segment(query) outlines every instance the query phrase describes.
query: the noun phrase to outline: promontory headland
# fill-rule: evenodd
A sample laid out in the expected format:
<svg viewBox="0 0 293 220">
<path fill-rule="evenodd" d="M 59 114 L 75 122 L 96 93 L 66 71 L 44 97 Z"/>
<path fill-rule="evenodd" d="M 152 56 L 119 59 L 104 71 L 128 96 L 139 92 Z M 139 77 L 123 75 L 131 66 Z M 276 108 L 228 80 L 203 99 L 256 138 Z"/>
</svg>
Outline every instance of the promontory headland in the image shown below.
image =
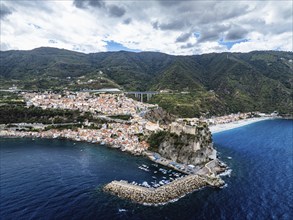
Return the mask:
<svg viewBox="0 0 293 220">
<path fill-rule="evenodd" d="M 52 123 L 37 123 L 29 119 L 26 112 L 23 117 L 23 123 L 10 123 L 0 125 L 0 136 L 51 138 L 61 138 L 102 144 L 138 155 L 142 155 L 157 163 L 188 175 L 155 188 L 148 186 L 137 186 L 122 180 L 116 180 L 104 186 L 104 190 L 112 193 L 122 198 L 129 199 L 135 202 L 151 204 L 162 204 L 176 199 L 205 186 L 221 187 L 225 184 L 218 175 L 226 170 L 226 166 L 217 157 L 217 153 L 213 146 L 211 133 L 208 126 L 211 122 L 205 119 L 191 118 L 176 118 L 157 106 L 137 101 L 123 94 L 98 94 L 86 92 L 70 92 L 56 93 L 52 92 L 34 93 L 24 92 L 20 94 L 26 104 L 22 111 L 29 111 L 29 114 L 38 114 L 30 117 L 35 120 L 38 116 L 44 121 L 43 111 L 52 116 L 44 119 Z M 84 121 L 74 121 L 70 123 L 64 123 L 66 116 L 70 115 L 68 111 L 76 111 Z"/>
</svg>

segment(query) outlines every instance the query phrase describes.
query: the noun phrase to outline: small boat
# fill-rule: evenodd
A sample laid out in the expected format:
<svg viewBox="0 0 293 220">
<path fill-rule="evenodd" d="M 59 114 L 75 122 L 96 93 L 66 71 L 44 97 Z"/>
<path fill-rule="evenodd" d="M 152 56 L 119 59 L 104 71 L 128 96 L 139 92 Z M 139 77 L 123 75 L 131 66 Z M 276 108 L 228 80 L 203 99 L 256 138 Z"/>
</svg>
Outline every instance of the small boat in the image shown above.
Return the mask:
<svg viewBox="0 0 293 220">
<path fill-rule="evenodd" d="M 150 170 L 144 167 L 140 166 L 138 168 L 147 172 L 151 171 Z"/>
<path fill-rule="evenodd" d="M 148 188 L 150 188 L 150 185 L 145 181 L 140 185 Z"/>
<path fill-rule="evenodd" d="M 149 168 L 147 165 L 143 164 L 142 163 L 142 167 Z"/>
</svg>

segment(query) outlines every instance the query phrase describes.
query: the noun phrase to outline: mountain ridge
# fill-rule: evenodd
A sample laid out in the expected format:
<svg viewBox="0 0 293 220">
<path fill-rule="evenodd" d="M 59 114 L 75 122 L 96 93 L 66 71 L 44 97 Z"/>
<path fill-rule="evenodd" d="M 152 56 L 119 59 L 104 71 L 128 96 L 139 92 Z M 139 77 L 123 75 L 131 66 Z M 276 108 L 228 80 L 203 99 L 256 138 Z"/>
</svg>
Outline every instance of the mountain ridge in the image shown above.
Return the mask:
<svg viewBox="0 0 293 220">
<path fill-rule="evenodd" d="M 69 89 L 76 90 L 89 88 L 94 89 L 109 87 L 117 87 L 127 90 L 136 90 L 140 91 L 153 90 L 171 90 L 173 94 L 157 95 L 150 101 L 166 107 L 170 112 L 179 114 L 183 116 L 198 116 L 209 111 L 213 114 L 221 114 L 240 111 L 250 111 L 254 110 L 269 111 L 276 110 L 285 113 L 292 113 L 293 62 L 293 52 L 275 51 L 254 51 L 247 53 L 214 53 L 198 55 L 187 55 L 183 56 L 171 55 L 158 52 L 131 52 L 127 51 L 94 53 L 86 54 L 62 49 L 42 47 L 26 51 L 0 51 L 0 88 L 7 88 L 15 85 L 23 89 Z M 222 112 L 217 111 L 210 103 L 214 103 Z M 179 100 L 184 98 L 184 102 Z"/>
</svg>

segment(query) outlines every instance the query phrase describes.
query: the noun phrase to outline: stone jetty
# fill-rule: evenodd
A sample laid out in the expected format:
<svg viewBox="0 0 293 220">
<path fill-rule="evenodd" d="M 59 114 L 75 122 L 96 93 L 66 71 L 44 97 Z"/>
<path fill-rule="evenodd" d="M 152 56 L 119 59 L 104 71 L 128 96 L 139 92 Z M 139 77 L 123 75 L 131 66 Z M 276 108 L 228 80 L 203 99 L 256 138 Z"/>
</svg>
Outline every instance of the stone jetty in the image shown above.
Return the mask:
<svg viewBox="0 0 293 220">
<path fill-rule="evenodd" d="M 134 185 L 123 180 L 119 181 L 114 181 L 104 186 L 104 190 L 111 193 L 116 195 L 121 198 L 128 199 L 141 204 L 158 205 L 167 203 L 173 200 L 179 199 L 189 193 L 206 186 L 211 186 L 220 187 L 225 183 L 219 178 L 214 178 L 206 176 L 194 175 L 189 175 L 182 178 L 177 179 L 170 183 L 157 188 L 149 188 L 141 186 Z"/>
</svg>

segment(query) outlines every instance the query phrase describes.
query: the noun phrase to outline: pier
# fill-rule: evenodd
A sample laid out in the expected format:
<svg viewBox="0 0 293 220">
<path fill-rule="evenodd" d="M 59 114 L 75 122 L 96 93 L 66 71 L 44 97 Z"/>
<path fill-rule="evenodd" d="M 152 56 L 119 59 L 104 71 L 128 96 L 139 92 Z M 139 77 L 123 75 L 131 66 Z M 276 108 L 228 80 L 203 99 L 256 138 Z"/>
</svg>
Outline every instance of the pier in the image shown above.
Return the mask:
<svg viewBox="0 0 293 220">
<path fill-rule="evenodd" d="M 207 176 L 193 175 L 189 175 L 182 178 L 177 179 L 170 183 L 156 188 L 149 188 L 141 186 L 134 185 L 123 180 L 119 181 L 113 181 L 109 184 L 105 185 L 104 190 L 118 196 L 118 197 L 131 200 L 136 203 L 154 205 L 164 204 L 180 198 L 187 194 L 206 186 L 211 186 L 220 187 L 225 183 L 219 178 L 212 178 Z"/>
</svg>

